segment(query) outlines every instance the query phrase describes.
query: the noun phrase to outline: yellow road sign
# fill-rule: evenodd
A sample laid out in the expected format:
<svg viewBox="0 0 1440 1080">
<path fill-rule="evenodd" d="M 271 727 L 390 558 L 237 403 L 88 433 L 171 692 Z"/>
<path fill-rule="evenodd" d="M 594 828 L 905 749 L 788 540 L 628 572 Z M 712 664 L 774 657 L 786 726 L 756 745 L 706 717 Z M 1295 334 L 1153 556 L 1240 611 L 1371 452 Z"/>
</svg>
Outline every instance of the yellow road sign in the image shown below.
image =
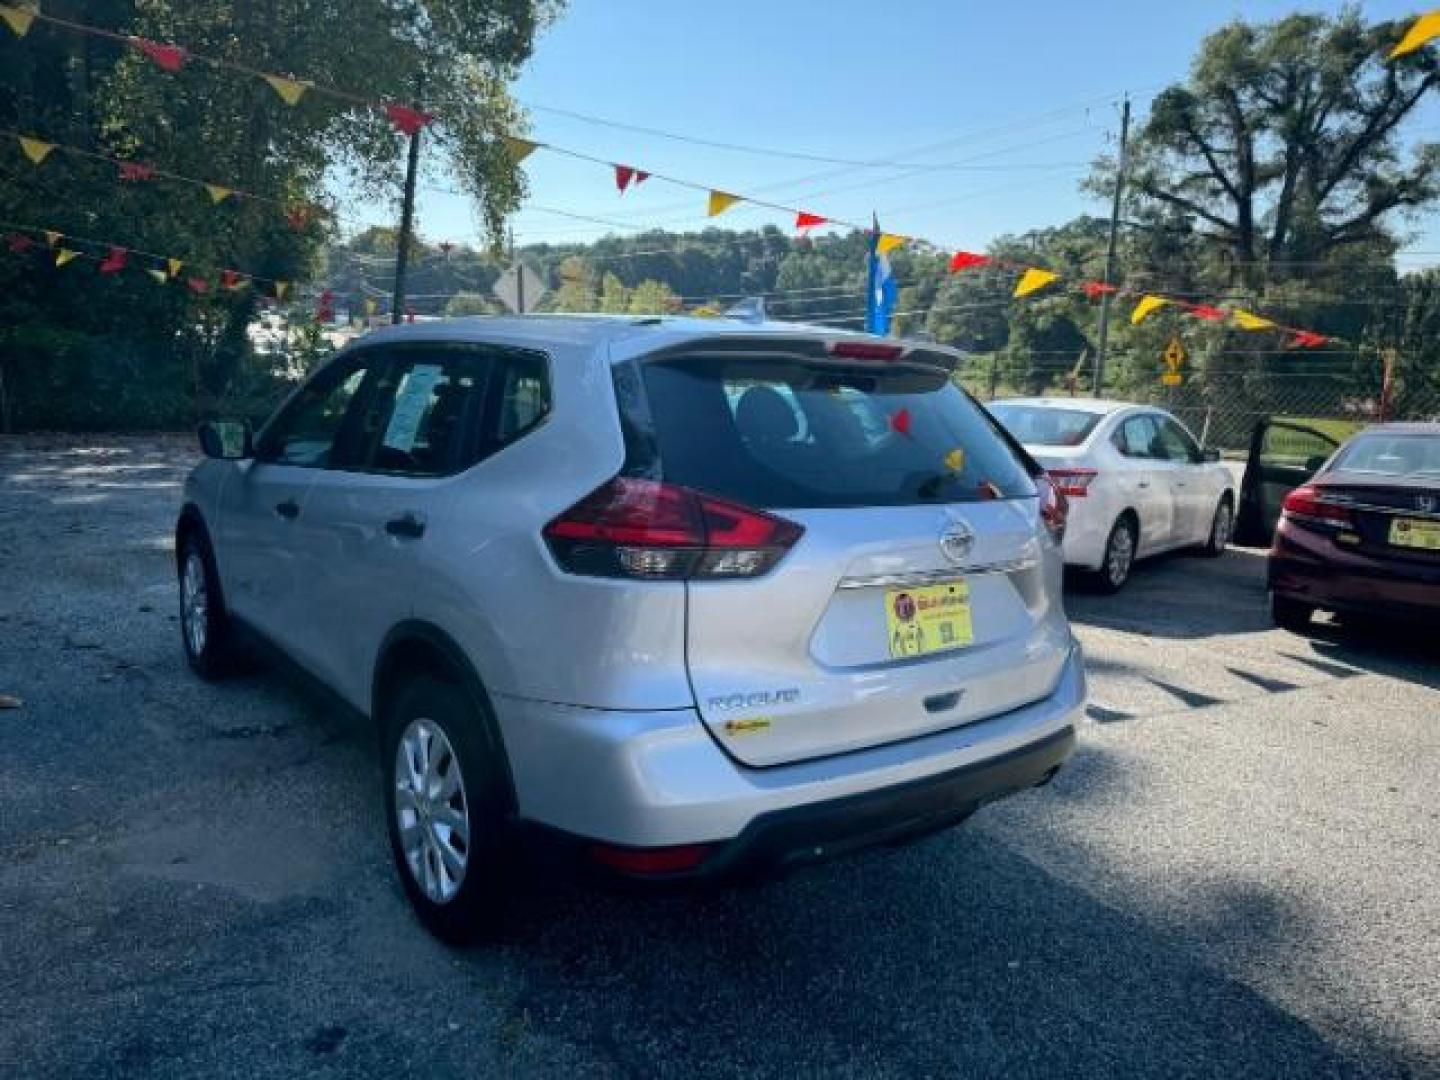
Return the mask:
<svg viewBox="0 0 1440 1080">
<path fill-rule="evenodd" d="M 1180 373 L 1176 372 L 1166 372 L 1161 375 L 1161 381 L 1163 385 L 1170 386 L 1176 386 L 1181 385 L 1183 379 Z"/>
<path fill-rule="evenodd" d="M 1177 374 L 1186 361 L 1187 355 L 1182 343 L 1178 337 L 1171 339 L 1163 354 L 1163 359 L 1170 372 Z"/>
</svg>

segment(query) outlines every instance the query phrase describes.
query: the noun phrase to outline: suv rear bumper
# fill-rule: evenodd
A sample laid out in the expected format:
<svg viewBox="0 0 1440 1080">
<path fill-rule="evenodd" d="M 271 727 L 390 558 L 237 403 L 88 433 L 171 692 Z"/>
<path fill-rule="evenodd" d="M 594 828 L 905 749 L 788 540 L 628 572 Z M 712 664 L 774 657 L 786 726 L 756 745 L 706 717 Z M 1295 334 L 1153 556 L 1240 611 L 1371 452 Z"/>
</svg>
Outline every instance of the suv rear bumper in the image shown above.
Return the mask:
<svg viewBox="0 0 1440 1080">
<path fill-rule="evenodd" d="M 827 758 L 756 769 L 738 764 L 716 744 L 693 709 L 643 713 L 601 711 L 501 697 L 494 702 L 507 748 L 521 821 L 576 840 L 636 849 L 712 843 L 703 869 L 727 872 L 755 864 L 781 865 L 930 831 L 958 821 L 984 803 L 1046 781 L 1071 753 L 1085 698 L 1083 658 L 1076 644 L 1051 695 L 1023 708 L 947 731 Z"/>
</svg>

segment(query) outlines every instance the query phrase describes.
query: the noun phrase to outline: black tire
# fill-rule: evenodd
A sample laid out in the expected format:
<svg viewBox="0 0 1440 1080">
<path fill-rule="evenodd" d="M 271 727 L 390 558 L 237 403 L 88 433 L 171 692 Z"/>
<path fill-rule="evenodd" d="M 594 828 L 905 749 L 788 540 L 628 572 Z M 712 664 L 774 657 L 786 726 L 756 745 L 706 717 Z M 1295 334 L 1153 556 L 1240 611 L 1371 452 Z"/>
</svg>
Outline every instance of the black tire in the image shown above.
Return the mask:
<svg viewBox="0 0 1440 1080">
<path fill-rule="evenodd" d="M 1132 515 L 1124 514 L 1115 523 L 1107 539 L 1102 565 L 1092 576 L 1092 581 L 1098 591 L 1105 594 L 1114 594 L 1120 591 L 1128 581 L 1133 568 L 1138 542 L 1138 527 Z M 1128 542 L 1129 557 L 1122 555 Z"/>
<path fill-rule="evenodd" d="M 461 687 L 428 674 L 412 676 L 392 696 L 383 709 L 383 766 L 387 826 L 393 857 L 404 891 L 422 923 L 437 937 L 453 945 L 498 936 L 504 925 L 506 905 L 515 873 L 515 861 L 507 850 L 505 828 L 511 802 L 502 746 L 489 708 L 473 700 Z M 453 795 L 436 799 L 423 816 L 411 800 L 411 834 L 420 838 L 414 867 L 407 851 L 397 807 L 401 800 L 401 741 L 413 724 L 428 724 L 440 730 L 451 753 L 449 767 L 440 754 L 436 775 L 449 777 L 449 769 L 458 765 L 460 781 L 458 806 Z M 437 870 L 443 862 L 452 885 L 454 876 L 440 850 L 447 847 L 451 857 L 463 853 L 464 866 L 454 893 L 440 899 L 428 894 L 423 878 L 427 863 Z M 446 825 L 441 813 L 462 813 L 466 826 L 462 844 L 454 829 Z M 441 890 L 446 882 L 431 880 Z"/>
<path fill-rule="evenodd" d="M 1282 596 L 1272 592 L 1270 596 L 1270 603 L 1272 620 L 1277 627 L 1298 634 L 1307 634 L 1310 628 L 1311 620 L 1315 610 L 1314 606 Z"/>
<path fill-rule="evenodd" d="M 1234 512 L 1231 497 L 1228 493 L 1223 495 L 1212 517 L 1211 529 L 1206 541 L 1200 550 L 1205 557 L 1217 558 L 1223 555 L 1233 535 L 1234 523 Z"/>
<path fill-rule="evenodd" d="M 180 626 L 183 647 L 191 669 L 204 680 L 211 681 L 224 677 L 234 670 L 235 651 L 233 627 L 225 609 L 213 552 L 202 530 L 196 528 L 187 532 L 182 541 L 177 570 L 180 599 Z M 203 609 L 194 606 L 189 593 L 192 564 L 196 569 L 204 590 Z M 192 624 L 198 626 L 198 633 L 192 631 Z"/>
</svg>

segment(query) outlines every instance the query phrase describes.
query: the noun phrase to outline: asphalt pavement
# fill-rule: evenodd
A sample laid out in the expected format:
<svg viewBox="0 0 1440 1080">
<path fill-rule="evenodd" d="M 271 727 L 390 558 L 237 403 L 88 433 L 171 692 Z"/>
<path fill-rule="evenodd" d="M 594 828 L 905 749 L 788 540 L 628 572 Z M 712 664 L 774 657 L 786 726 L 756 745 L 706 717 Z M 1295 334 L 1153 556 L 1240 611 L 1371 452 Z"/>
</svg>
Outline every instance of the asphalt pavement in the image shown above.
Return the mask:
<svg viewBox="0 0 1440 1080">
<path fill-rule="evenodd" d="M 1264 610 L 1262 553 L 1237 549 L 1218 561 L 1178 555 L 1145 565 L 1118 598 L 1072 590 L 1068 604 L 1088 654 L 1093 700 L 1077 757 L 1051 786 L 987 808 L 962 827 L 904 848 L 873 851 L 770 884 L 697 897 L 631 897 L 568 884 L 525 889 L 506 942 L 455 952 L 430 939 L 409 914 L 388 859 L 372 733 L 265 669 L 213 687 L 185 667 L 176 622 L 171 534 L 188 439 L 0 439 L 0 691 L 24 702 L 0 713 L 0 1076 L 720 1076 L 1440 1076 L 1440 651 L 1424 634 L 1322 627 L 1309 639 L 1271 629 Z"/>
</svg>

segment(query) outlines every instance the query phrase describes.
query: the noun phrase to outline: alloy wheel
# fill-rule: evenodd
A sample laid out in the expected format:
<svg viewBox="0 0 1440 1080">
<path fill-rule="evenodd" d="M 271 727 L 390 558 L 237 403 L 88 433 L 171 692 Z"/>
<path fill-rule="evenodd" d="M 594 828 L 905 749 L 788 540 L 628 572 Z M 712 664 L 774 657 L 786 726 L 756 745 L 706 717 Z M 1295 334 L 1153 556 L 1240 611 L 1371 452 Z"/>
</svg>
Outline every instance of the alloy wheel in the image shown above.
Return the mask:
<svg viewBox="0 0 1440 1080">
<path fill-rule="evenodd" d="M 1212 527 L 1211 544 L 1216 551 L 1223 551 L 1230 541 L 1233 525 L 1233 514 L 1229 502 L 1222 502 L 1217 509 Z"/>
<path fill-rule="evenodd" d="M 1111 586 L 1118 587 L 1127 579 L 1134 557 L 1134 538 L 1130 529 L 1121 524 L 1112 534 L 1106 560 L 1106 573 Z"/>
<path fill-rule="evenodd" d="M 192 655 L 198 657 L 204 653 L 208 631 L 208 592 L 204 562 L 199 552 L 191 550 L 187 555 L 181 584 L 182 616 L 183 630 Z"/>
<path fill-rule="evenodd" d="M 406 863 L 416 884 L 431 902 L 442 905 L 454 898 L 464 882 L 470 854 L 470 830 L 469 809 L 459 759 L 443 730 L 430 719 L 420 718 L 409 721 L 397 745 L 394 769 L 396 823 Z"/>
</svg>

